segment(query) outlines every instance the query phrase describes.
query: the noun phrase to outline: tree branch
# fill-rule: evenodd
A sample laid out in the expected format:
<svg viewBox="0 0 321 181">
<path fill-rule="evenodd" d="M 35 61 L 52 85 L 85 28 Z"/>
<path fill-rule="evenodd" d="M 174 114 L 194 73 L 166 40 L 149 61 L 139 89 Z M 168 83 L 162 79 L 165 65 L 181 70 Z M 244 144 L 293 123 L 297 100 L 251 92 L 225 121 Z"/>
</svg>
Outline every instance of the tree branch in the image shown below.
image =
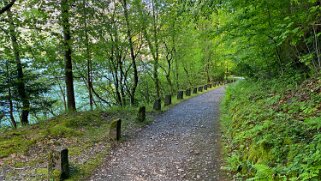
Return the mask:
<svg viewBox="0 0 321 181">
<path fill-rule="evenodd" d="M 11 2 L 4 7 L 0 9 L 0 15 L 4 13 L 12 7 L 16 1 L 17 0 L 11 0 Z"/>
</svg>

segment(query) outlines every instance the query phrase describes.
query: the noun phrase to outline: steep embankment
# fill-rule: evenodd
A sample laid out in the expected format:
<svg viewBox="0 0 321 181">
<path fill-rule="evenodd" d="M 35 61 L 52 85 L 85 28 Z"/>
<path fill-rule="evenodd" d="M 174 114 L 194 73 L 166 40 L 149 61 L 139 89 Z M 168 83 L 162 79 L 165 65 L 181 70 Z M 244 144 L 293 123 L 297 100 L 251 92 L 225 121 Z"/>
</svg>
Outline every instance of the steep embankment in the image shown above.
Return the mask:
<svg viewBox="0 0 321 181">
<path fill-rule="evenodd" d="M 222 124 L 224 128 L 224 138 L 226 146 L 227 162 L 226 169 L 230 170 L 236 177 L 244 179 L 246 178 L 269 180 L 282 180 L 286 179 L 303 180 L 321 180 L 321 118 L 321 82 L 320 78 L 310 79 L 298 84 L 292 77 L 287 79 L 264 81 L 242 81 L 228 88 L 222 108 L 223 113 L 222 120 Z"/>
</svg>

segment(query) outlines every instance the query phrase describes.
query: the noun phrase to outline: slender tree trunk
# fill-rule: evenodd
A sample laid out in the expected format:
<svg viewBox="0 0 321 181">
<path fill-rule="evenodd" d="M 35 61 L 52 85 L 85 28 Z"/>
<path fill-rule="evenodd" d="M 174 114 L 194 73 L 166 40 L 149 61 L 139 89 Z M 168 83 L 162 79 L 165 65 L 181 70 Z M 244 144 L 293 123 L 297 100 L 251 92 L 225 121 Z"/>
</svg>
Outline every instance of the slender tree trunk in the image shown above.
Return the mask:
<svg viewBox="0 0 321 181">
<path fill-rule="evenodd" d="M 8 94 L 9 110 L 10 120 L 13 127 L 16 128 L 17 128 L 17 126 L 14 116 L 13 112 L 14 112 L 12 97 L 11 87 L 10 83 L 11 85 L 11 80 L 10 76 L 11 78 L 9 71 L 10 71 L 9 68 L 9 64 L 7 61 L 6 64 L 7 77 L 9 81 L 7 82 L 9 83 L 8 90 Z"/>
<path fill-rule="evenodd" d="M 180 88 L 179 79 L 179 70 L 178 61 L 179 60 L 175 59 L 175 69 L 176 73 L 175 71 L 176 86 L 177 90 L 181 89 Z"/>
<path fill-rule="evenodd" d="M 318 39 L 317 34 L 315 28 L 313 24 L 314 41 L 315 39 L 314 43 L 315 41 L 315 48 L 316 52 L 315 50 L 316 54 L 318 63 L 318 69 L 319 71 L 321 67 L 320 52 L 319 54 Z"/>
<path fill-rule="evenodd" d="M 66 113 L 68 109 L 67 107 L 67 103 L 65 94 L 64 89 L 59 82 L 59 78 L 58 80 L 58 84 L 60 92 L 62 96 L 63 103 L 65 111 Z"/>
<path fill-rule="evenodd" d="M 165 43 L 164 42 L 165 46 L 167 53 L 166 58 L 165 56 L 167 63 L 167 69 L 169 70 L 165 71 L 166 75 L 165 76 L 168 83 L 170 87 L 170 91 L 172 96 L 174 92 L 173 87 L 172 81 L 171 79 L 172 63 L 174 48 L 170 50 L 167 45 L 168 44 Z"/>
<path fill-rule="evenodd" d="M 68 111 L 71 112 L 76 111 L 76 107 L 74 91 L 73 75 L 72 60 L 71 53 L 72 55 L 71 40 L 71 35 L 69 19 L 70 13 L 69 15 L 70 6 L 68 0 L 61 0 L 61 21 L 63 29 L 64 40 L 63 41 L 64 49 L 65 69 L 65 80 L 66 84 L 67 100 Z"/>
<path fill-rule="evenodd" d="M 87 80 L 88 88 L 89 98 L 90 110 L 93 110 L 93 105 L 94 103 L 92 90 L 93 85 L 92 84 L 92 62 L 90 53 L 89 40 L 88 34 L 87 19 L 86 4 L 86 0 L 83 0 L 83 4 L 84 12 L 83 10 L 84 15 L 85 19 L 84 17 L 85 35 L 85 44 L 86 48 L 87 66 Z"/>
<path fill-rule="evenodd" d="M 210 60 L 208 57 L 206 65 L 206 71 L 207 83 L 211 82 L 210 81 L 210 77 L 209 73 L 210 69 Z"/>
<path fill-rule="evenodd" d="M 118 63 L 120 75 L 120 80 L 119 78 L 120 86 L 120 90 L 121 98 L 122 106 L 126 106 L 125 94 L 124 87 L 124 78 L 123 67 L 122 56 L 120 55 L 118 55 Z M 119 50 L 118 51 L 119 53 Z"/>
<path fill-rule="evenodd" d="M 123 5 L 125 18 L 126 22 L 127 30 L 127 35 L 130 49 L 130 53 L 132 62 L 133 72 L 133 84 L 131 88 L 130 99 L 131 105 L 136 105 L 135 95 L 138 84 L 139 79 L 138 74 L 137 66 L 136 61 L 136 57 L 134 49 L 134 44 L 132 38 L 132 34 L 129 19 L 129 15 L 127 7 L 127 0 L 123 0 Z"/>
<path fill-rule="evenodd" d="M 152 1 L 153 19 L 153 30 L 154 38 L 155 50 L 154 55 L 155 53 L 154 60 L 154 68 L 153 75 L 155 83 L 156 93 L 156 97 L 159 98 L 160 98 L 160 86 L 158 74 L 159 62 L 159 49 L 157 32 L 156 15 L 155 4 L 154 0 Z"/>
<path fill-rule="evenodd" d="M 191 82 L 189 73 L 188 69 L 184 66 L 183 67 L 185 72 L 188 80 L 189 85 L 192 86 L 192 82 Z"/>
<path fill-rule="evenodd" d="M 25 83 L 24 78 L 23 67 L 21 62 L 19 46 L 18 44 L 16 30 L 13 20 L 12 11 L 11 13 L 10 9 L 6 11 L 8 16 L 9 22 L 9 32 L 10 34 L 13 51 L 16 63 L 17 71 L 17 80 L 18 78 L 17 85 L 18 93 L 22 103 L 21 121 L 22 125 L 26 125 L 29 124 L 28 119 L 30 108 L 29 96 L 27 95 Z"/>
</svg>

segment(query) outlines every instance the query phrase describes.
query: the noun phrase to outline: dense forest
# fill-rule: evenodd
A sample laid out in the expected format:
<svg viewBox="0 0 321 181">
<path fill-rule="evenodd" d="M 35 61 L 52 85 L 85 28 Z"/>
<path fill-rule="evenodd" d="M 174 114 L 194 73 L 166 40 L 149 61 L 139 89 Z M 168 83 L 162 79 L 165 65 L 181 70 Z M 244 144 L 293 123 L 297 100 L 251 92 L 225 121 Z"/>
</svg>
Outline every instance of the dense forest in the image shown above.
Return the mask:
<svg viewBox="0 0 321 181">
<path fill-rule="evenodd" d="M 213 11 L 217 5 L 211 1 L 205 2 L 183 1 L 130 1 L 126 0 L 118 1 L 90 1 L 86 0 L 78 1 L 26 1 L 3 1 L 1 7 L 5 7 L 1 14 L 1 41 L 0 45 L 1 59 L 1 89 L 2 125 L 17 127 L 17 123 L 26 124 L 38 122 L 63 113 L 77 110 L 81 111 L 114 106 L 133 106 L 152 102 L 166 94 L 172 94 L 177 90 L 216 80 L 222 80 L 226 77 L 231 64 L 225 56 L 220 43 L 220 38 L 216 37 L 219 33 L 219 19 L 215 18 L 218 12 Z M 11 8 L 4 9 L 12 4 Z"/>
<path fill-rule="evenodd" d="M 321 40 L 321 0 L 225 0 L 43 0 L 2 0 L 0 4 L 0 129 L 7 130 L 41 122 L 66 113 L 100 110 L 116 107 L 125 108 L 151 104 L 169 94 L 175 95 L 178 90 L 183 90 L 218 81 L 222 81 L 235 77 L 243 77 L 238 82 L 227 88 L 227 93 L 222 105 L 222 123 L 227 161 L 225 169 L 240 179 L 297 180 L 321 180 L 320 139 L 320 100 Z"/>
</svg>

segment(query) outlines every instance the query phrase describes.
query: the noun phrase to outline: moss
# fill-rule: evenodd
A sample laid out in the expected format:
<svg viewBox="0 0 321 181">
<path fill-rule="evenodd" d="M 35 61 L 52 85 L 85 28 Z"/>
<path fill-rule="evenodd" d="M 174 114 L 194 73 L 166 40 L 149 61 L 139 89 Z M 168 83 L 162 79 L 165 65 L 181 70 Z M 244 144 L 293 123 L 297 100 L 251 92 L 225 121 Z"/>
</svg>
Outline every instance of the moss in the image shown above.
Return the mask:
<svg viewBox="0 0 321 181">
<path fill-rule="evenodd" d="M 34 140 L 28 140 L 26 139 L 22 136 L 16 136 L 9 139 L 4 139 L 0 140 L 0 148 L 1 146 L 0 153 L 0 158 L 6 157 L 10 155 L 10 154 L 17 153 L 22 153 L 26 152 L 31 144 L 34 143 Z"/>
<path fill-rule="evenodd" d="M 48 177 L 48 169 L 46 168 L 38 168 L 35 170 L 35 174 L 40 175 L 44 175 Z"/>
<path fill-rule="evenodd" d="M 73 166 L 70 177 L 65 181 L 83 180 L 84 180 L 90 176 L 96 168 L 103 164 L 104 160 L 104 158 L 108 153 L 110 150 L 110 145 L 107 146 L 109 147 L 103 150 L 99 153 L 97 154 L 87 162 L 81 165 Z"/>
<path fill-rule="evenodd" d="M 48 132 L 49 136 L 54 137 L 65 137 L 80 136 L 82 133 L 80 131 L 70 128 L 67 127 L 63 125 L 59 124 L 55 126 L 48 129 Z"/>
</svg>

